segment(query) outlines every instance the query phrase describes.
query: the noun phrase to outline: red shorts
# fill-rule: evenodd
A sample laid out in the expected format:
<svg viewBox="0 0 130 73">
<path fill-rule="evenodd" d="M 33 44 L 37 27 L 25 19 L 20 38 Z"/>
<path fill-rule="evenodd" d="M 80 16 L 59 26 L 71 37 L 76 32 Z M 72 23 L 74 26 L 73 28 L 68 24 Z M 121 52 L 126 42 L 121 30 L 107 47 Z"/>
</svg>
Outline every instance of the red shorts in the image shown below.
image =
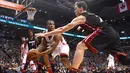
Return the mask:
<svg viewBox="0 0 130 73">
<path fill-rule="evenodd" d="M 91 47 L 90 42 L 97 36 L 97 34 L 98 36 L 101 31 L 102 30 L 101 27 L 98 27 L 97 30 L 96 30 L 85 38 L 84 40 L 83 38 L 82 42 L 86 43 L 85 44 L 92 52 L 97 53 L 98 53 L 98 50 L 92 46 Z"/>
</svg>

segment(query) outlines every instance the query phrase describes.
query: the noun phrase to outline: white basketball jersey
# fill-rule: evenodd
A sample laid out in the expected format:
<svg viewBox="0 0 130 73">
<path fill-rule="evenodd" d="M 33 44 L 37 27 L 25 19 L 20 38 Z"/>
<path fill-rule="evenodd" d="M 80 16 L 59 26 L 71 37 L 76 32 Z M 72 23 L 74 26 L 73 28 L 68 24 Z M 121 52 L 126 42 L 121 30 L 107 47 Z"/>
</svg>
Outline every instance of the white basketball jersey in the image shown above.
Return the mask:
<svg viewBox="0 0 130 73">
<path fill-rule="evenodd" d="M 110 53 L 107 59 L 109 62 L 114 62 L 114 58 Z"/>
<path fill-rule="evenodd" d="M 67 43 L 62 35 L 62 38 L 59 42 L 58 46 L 56 47 L 61 47 L 67 44 Z"/>
<path fill-rule="evenodd" d="M 54 39 L 54 37 L 53 35 L 50 39 L 47 35 L 45 38 L 45 39 L 47 43 L 47 47 L 48 45 L 47 49 L 48 48 L 51 47 L 53 39 Z M 58 46 L 56 47 L 62 47 L 62 46 L 67 44 L 63 36 L 62 37 L 62 38 L 59 42 Z"/>
</svg>

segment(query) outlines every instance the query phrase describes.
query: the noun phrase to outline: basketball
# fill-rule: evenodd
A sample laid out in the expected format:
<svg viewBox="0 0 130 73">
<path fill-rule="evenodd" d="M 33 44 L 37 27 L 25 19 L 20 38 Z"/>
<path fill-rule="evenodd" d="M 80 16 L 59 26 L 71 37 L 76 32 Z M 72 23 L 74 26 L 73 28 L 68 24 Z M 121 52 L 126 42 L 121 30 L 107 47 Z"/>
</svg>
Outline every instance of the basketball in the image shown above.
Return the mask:
<svg viewBox="0 0 130 73">
<path fill-rule="evenodd" d="M 39 59 L 40 55 L 39 56 L 40 52 L 36 49 L 32 49 L 28 52 L 27 57 L 29 60 L 37 61 Z"/>
</svg>

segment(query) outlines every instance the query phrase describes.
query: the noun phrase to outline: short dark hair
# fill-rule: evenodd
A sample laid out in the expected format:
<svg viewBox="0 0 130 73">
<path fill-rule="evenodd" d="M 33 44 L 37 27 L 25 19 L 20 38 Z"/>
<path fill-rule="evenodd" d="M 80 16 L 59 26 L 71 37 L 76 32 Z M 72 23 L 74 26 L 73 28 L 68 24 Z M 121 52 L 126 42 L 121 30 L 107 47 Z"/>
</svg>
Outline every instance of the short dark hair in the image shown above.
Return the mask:
<svg viewBox="0 0 130 73">
<path fill-rule="evenodd" d="M 52 22 L 56 23 L 52 20 L 48 20 L 46 23 L 46 25 L 52 24 L 50 23 Z"/>
<path fill-rule="evenodd" d="M 87 8 L 87 3 L 86 3 L 83 1 L 78 1 L 74 3 L 76 4 L 74 5 L 77 5 L 80 9 L 82 6 L 85 11 Z"/>
</svg>

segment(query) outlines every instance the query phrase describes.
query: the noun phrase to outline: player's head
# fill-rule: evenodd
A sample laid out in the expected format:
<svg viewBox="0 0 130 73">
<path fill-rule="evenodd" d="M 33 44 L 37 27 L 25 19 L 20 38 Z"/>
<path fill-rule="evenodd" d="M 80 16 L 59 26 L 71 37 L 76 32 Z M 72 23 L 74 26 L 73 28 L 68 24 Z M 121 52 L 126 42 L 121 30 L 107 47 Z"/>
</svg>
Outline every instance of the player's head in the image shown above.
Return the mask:
<svg viewBox="0 0 130 73">
<path fill-rule="evenodd" d="M 34 34 L 32 30 L 28 30 L 29 35 L 31 38 Z"/>
<path fill-rule="evenodd" d="M 48 20 L 46 23 L 48 30 L 52 31 L 53 30 L 55 29 L 55 22 L 52 20 Z"/>
<path fill-rule="evenodd" d="M 78 16 L 82 14 L 82 13 L 86 11 L 87 7 L 87 4 L 83 1 L 78 1 L 80 2 L 75 2 L 74 8 L 75 10 L 75 15 Z"/>
<path fill-rule="evenodd" d="M 25 40 L 25 37 L 21 37 L 22 42 L 26 41 Z"/>
<path fill-rule="evenodd" d="M 110 53 L 109 56 L 112 56 Z"/>
<path fill-rule="evenodd" d="M 25 44 L 26 39 L 27 38 L 23 37 L 21 39 L 23 44 L 24 42 Z"/>
</svg>

